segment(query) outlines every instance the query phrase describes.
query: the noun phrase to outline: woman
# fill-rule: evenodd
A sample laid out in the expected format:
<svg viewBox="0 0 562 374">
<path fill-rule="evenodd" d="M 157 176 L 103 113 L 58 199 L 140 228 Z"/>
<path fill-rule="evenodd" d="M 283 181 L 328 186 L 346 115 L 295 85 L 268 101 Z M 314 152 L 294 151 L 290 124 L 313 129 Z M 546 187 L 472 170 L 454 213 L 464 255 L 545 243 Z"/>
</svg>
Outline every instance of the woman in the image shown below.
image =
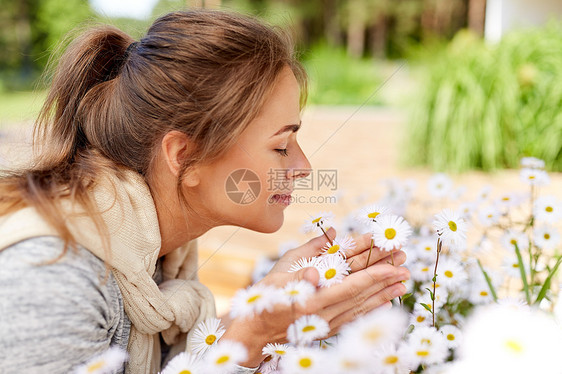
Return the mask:
<svg viewBox="0 0 562 374">
<path fill-rule="evenodd" d="M 276 31 L 250 18 L 234 14 L 199 10 L 172 13 L 157 19 L 139 43 L 113 27 L 94 28 L 72 42 L 59 62 L 46 102 L 37 123 L 36 146 L 40 153 L 31 169 L 5 174 L 0 180 L 0 373 L 40 372 L 64 373 L 114 344 L 126 348 L 130 355 L 126 373 L 156 373 L 163 361 L 186 349 L 187 333 L 199 322 L 215 314 L 212 294 L 197 279 L 196 238 L 218 225 L 234 225 L 261 232 L 275 232 L 281 225 L 291 190 L 268 191 L 264 182 L 254 202 L 239 205 L 225 193 L 225 180 L 236 170 L 249 169 L 265 182 L 269 169 L 284 169 L 288 186 L 303 175 L 292 172 L 311 167 L 296 140 L 306 89 L 304 70 L 294 58 L 291 45 Z M 260 350 L 267 342 L 284 341 L 288 325 L 301 315 L 315 313 L 329 321 L 332 335 L 343 324 L 406 292 L 401 282 L 409 277 L 407 269 L 388 265 L 386 255 L 376 249 L 366 269 L 369 236 L 358 238 L 358 249 L 349 255 L 353 273 L 342 284 L 321 290 L 305 306 L 293 312 L 280 305 L 272 312 L 250 319 L 232 319 L 223 338 L 240 341 L 250 352 L 240 372 L 258 365 L 263 358 Z M 263 282 L 278 285 L 300 278 L 318 284 L 318 273 L 310 268 L 296 273 L 286 272 L 293 260 L 318 254 L 325 241 L 321 236 L 287 253 Z M 394 254 L 395 264 L 402 264 L 406 257 L 400 250 Z"/>
</svg>

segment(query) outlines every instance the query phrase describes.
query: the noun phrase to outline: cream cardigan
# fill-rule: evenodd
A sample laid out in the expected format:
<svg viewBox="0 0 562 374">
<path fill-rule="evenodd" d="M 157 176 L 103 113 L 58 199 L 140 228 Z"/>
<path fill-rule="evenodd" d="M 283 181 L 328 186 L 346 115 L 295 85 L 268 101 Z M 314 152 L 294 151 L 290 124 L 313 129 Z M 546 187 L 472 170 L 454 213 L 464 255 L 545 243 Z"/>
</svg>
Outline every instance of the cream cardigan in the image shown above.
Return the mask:
<svg viewBox="0 0 562 374">
<path fill-rule="evenodd" d="M 123 296 L 125 310 L 132 324 L 128 346 L 129 358 L 125 373 L 152 374 L 160 370 L 161 355 L 159 337 L 159 332 L 167 344 L 173 345 L 170 356 L 188 349 L 188 332 L 199 322 L 216 315 L 214 300 L 211 292 L 197 280 L 197 248 L 195 240 L 166 255 L 162 265 L 164 281 L 158 286 L 153 279 L 161 244 L 160 232 L 155 206 L 148 186 L 140 175 L 131 171 L 125 171 L 122 178 L 112 175 L 106 177 L 95 187 L 93 194 L 109 233 L 109 253 L 105 253 L 103 242 L 92 220 L 78 207 L 65 204 L 62 212 L 67 218 L 67 225 L 78 243 L 109 264 Z M 34 208 L 26 208 L 0 218 L 0 250 L 26 239 L 41 236 L 57 236 L 57 232 L 42 219 Z"/>
</svg>

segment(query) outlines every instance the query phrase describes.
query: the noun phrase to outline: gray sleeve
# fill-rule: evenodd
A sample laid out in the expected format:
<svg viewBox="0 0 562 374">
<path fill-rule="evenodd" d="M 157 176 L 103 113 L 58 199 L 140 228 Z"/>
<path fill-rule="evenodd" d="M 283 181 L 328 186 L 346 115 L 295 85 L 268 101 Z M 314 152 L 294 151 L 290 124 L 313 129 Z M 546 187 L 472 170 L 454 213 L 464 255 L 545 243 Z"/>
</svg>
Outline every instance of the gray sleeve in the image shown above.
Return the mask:
<svg viewBox="0 0 562 374">
<path fill-rule="evenodd" d="M 41 237 L 27 240 L 0 251 L 0 373 L 65 373 L 108 349 L 119 320 L 119 291 L 111 272 L 108 279 L 104 280 L 105 267 L 102 261 L 83 248 L 79 248 L 77 252 L 71 250 L 60 260 L 50 265 L 36 265 L 55 258 L 62 252 L 62 240 L 52 237 Z"/>
</svg>

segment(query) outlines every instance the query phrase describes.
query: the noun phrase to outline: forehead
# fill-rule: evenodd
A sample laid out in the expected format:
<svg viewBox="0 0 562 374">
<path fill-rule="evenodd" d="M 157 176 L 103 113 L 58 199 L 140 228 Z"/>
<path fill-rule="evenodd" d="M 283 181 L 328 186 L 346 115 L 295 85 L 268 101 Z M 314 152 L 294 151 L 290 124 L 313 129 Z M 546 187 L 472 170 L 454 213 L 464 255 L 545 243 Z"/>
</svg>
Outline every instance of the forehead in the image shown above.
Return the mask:
<svg viewBox="0 0 562 374">
<path fill-rule="evenodd" d="M 285 67 L 280 73 L 261 110 L 257 117 L 250 125 L 248 129 L 253 128 L 254 131 L 264 132 L 264 135 L 271 136 L 282 127 L 291 124 L 298 124 L 300 121 L 300 87 L 292 71 L 289 67 Z"/>
</svg>

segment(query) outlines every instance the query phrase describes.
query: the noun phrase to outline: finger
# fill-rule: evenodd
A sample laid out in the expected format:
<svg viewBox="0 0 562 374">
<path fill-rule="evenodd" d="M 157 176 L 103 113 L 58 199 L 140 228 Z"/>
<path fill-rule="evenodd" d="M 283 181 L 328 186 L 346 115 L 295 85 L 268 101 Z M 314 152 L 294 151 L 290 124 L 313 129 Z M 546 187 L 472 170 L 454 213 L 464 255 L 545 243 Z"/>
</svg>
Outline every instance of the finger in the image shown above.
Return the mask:
<svg viewBox="0 0 562 374">
<path fill-rule="evenodd" d="M 368 266 L 370 266 L 381 261 L 389 256 L 391 252 L 379 249 L 378 247 L 373 247 L 372 251 L 370 251 L 370 248 L 352 257 L 348 257 L 347 261 L 352 269 L 352 273 L 354 271 L 360 270 Z M 394 255 L 401 251 L 396 249 L 392 251 Z"/>
<path fill-rule="evenodd" d="M 383 263 L 392 264 L 395 266 L 400 266 L 404 264 L 407 258 L 406 252 L 399 250 L 395 251 L 391 252 L 393 253 L 378 261 L 377 263 Z"/>
<path fill-rule="evenodd" d="M 371 242 L 372 234 L 368 233 L 353 238 L 356 244 L 355 248 L 347 250 L 346 249 L 346 254 L 348 257 L 357 255 L 358 254 L 371 247 Z"/>
<path fill-rule="evenodd" d="M 328 243 L 327 235 L 332 241 L 336 236 L 336 232 L 334 228 L 331 228 L 326 231 L 326 235 L 322 234 L 310 240 L 303 245 L 290 251 L 290 258 L 313 257 L 318 255 L 322 252 L 322 248 Z"/>
<path fill-rule="evenodd" d="M 400 271 L 395 275 L 375 283 L 363 290 L 359 291 L 352 289 L 351 290 L 348 298 L 340 301 L 324 308 L 326 315 L 330 319 L 347 311 L 348 310 L 359 307 L 374 295 L 387 288 L 401 282 L 407 275 Z"/>
<path fill-rule="evenodd" d="M 403 295 L 407 292 L 406 286 L 401 283 L 397 283 L 385 288 L 367 299 L 362 303 L 338 315 L 329 321 L 330 329 L 336 331 L 343 325 L 352 321 L 379 307 L 386 307 L 391 300 Z"/>
<path fill-rule="evenodd" d="M 310 299 L 316 307 L 320 309 L 345 301 L 354 300 L 366 289 L 370 288 L 371 286 L 378 287 L 379 290 L 393 283 L 409 279 L 410 274 L 406 268 L 393 266 L 386 264 L 380 264 L 351 274 L 344 279 L 342 283 L 334 285 L 328 288 L 322 288 Z"/>
</svg>

